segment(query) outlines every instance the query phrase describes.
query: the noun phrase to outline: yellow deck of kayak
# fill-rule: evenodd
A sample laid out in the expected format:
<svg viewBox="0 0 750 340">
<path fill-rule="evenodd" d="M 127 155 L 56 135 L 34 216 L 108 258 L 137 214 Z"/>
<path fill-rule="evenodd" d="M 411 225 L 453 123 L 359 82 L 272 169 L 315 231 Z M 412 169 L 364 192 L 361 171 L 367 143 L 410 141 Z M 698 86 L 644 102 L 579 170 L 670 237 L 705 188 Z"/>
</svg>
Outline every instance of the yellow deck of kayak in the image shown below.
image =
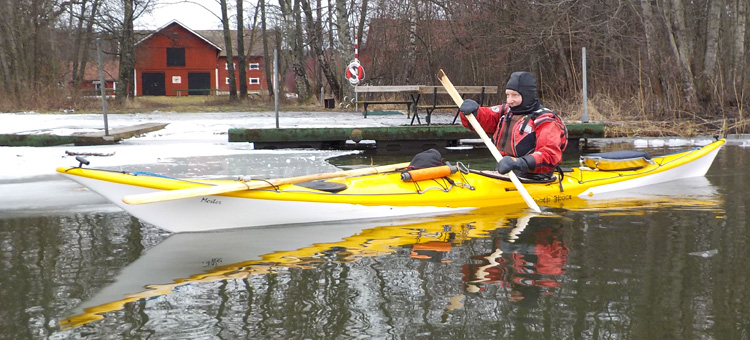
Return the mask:
<svg viewBox="0 0 750 340">
<path fill-rule="evenodd" d="M 468 207 L 478 208 L 505 205 L 523 204 L 523 200 L 511 182 L 473 173 L 466 174 L 458 173 L 449 176 L 450 181 L 442 178 L 417 182 L 403 182 L 400 178 L 400 172 L 328 180 L 345 184 L 348 188 L 336 193 L 325 192 L 290 184 L 270 188 L 235 192 L 222 195 L 232 197 L 305 202 L 338 203 L 348 203 L 369 206 L 426 206 L 455 208 Z M 620 171 L 601 171 L 584 168 L 575 168 L 566 173 L 562 181 L 563 191 L 557 181 L 544 184 L 524 184 L 534 200 L 542 204 L 569 200 L 580 195 L 590 188 L 653 175 L 687 164 L 710 153 L 723 145 L 725 141 L 721 139 L 704 147 L 653 158 L 654 163 L 638 170 Z M 191 188 L 203 185 L 227 184 L 234 181 L 183 179 L 176 179 L 76 168 L 60 167 L 58 172 L 106 181 L 150 188 L 157 190 L 170 190 Z"/>
</svg>

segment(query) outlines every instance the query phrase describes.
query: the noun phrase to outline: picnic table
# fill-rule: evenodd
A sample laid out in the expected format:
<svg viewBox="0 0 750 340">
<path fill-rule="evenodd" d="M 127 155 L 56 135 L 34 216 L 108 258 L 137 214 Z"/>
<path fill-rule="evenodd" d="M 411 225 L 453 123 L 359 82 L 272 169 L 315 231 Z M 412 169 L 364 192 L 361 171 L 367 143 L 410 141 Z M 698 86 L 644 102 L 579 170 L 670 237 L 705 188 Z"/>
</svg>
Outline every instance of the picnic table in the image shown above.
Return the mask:
<svg viewBox="0 0 750 340">
<path fill-rule="evenodd" d="M 431 116 L 436 109 L 456 109 L 456 116 L 453 121 L 454 124 L 458 116 L 458 109 L 455 104 L 449 101 L 449 104 L 442 104 L 438 99 L 439 95 L 449 95 L 443 86 L 425 85 L 398 85 L 394 86 L 358 86 L 354 88 L 358 98 L 356 104 L 362 104 L 364 108 L 363 114 L 366 119 L 369 106 L 386 104 L 395 105 L 407 105 L 407 118 L 411 118 L 411 123 L 413 126 L 415 119 L 421 126 L 421 121 L 419 115 L 419 110 L 424 110 L 426 114 L 426 123 L 430 126 Z M 497 94 L 498 86 L 456 86 L 456 90 L 462 95 L 462 98 L 467 95 L 479 95 L 478 101 L 482 106 L 485 101 L 490 95 Z M 432 100 L 425 100 L 421 105 L 420 101 L 424 95 Z M 395 95 L 395 98 L 381 98 L 387 94 Z M 362 94 L 364 98 L 360 97 Z"/>
</svg>

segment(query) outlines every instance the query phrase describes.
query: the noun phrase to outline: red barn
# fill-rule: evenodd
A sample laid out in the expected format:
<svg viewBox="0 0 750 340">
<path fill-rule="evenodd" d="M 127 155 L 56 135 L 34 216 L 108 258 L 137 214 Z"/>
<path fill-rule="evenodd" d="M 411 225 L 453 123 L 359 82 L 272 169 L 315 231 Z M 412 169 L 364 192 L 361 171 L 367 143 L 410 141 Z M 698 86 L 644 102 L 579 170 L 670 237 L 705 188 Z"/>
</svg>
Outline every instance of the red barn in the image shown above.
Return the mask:
<svg viewBox="0 0 750 340">
<path fill-rule="evenodd" d="M 135 95 L 164 95 L 168 96 L 183 95 L 205 95 L 228 91 L 226 63 L 226 53 L 223 47 L 223 34 L 221 30 L 195 32 L 177 21 L 172 21 L 139 41 L 135 47 Z M 261 73 L 263 57 L 248 56 L 248 91 L 257 91 L 266 90 L 264 72 Z"/>
</svg>

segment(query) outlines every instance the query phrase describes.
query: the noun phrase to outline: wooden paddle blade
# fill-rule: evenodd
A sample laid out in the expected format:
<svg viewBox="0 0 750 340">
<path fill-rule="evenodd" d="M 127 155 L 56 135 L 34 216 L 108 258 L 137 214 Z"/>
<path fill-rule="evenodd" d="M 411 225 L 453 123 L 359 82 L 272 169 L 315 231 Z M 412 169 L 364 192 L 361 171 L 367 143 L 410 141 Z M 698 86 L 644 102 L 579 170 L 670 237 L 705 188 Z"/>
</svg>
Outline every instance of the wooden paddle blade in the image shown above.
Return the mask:
<svg viewBox="0 0 750 340">
<path fill-rule="evenodd" d="M 463 99 L 457 91 L 442 69 L 438 70 L 438 78 L 441 83 L 459 108 L 463 103 Z"/>
<path fill-rule="evenodd" d="M 122 200 L 124 203 L 132 205 L 161 202 L 165 201 L 196 197 L 214 195 L 246 190 L 259 189 L 287 184 L 292 184 L 310 181 L 336 178 L 357 176 L 395 171 L 409 166 L 409 162 L 395 164 L 376 167 L 318 174 L 307 175 L 263 181 L 246 182 L 240 181 L 213 186 L 205 186 L 194 188 L 164 191 L 142 194 L 124 196 Z"/>
</svg>

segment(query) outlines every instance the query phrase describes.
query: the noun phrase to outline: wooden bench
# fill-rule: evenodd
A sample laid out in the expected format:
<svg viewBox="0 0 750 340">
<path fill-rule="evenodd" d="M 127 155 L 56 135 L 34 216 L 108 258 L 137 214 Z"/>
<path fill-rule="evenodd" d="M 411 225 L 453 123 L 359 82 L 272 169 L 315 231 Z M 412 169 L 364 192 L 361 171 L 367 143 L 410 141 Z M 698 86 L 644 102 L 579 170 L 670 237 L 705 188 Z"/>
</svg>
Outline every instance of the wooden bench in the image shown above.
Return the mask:
<svg viewBox="0 0 750 340">
<path fill-rule="evenodd" d="M 416 111 L 416 107 L 419 97 L 419 85 L 405 85 L 403 86 L 355 86 L 355 93 L 364 95 L 364 99 L 359 99 L 354 103 L 363 105 L 363 114 L 366 119 L 369 105 L 407 105 L 407 117 L 411 116 L 412 108 Z M 387 93 L 393 93 L 400 96 L 409 96 L 405 99 L 397 100 L 371 99 L 373 95 L 381 95 Z"/>
<path fill-rule="evenodd" d="M 413 125 L 415 118 L 421 126 L 421 122 L 418 113 L 421 108 L 426 111 L 426 121 L 427 125 L 431 125 L 431 114 L 437 109 L 456 109 L 456 114 L 452 123 L 455 124 L 460 112 L 455 104 L 438 104 L 437 95 L 448 94 L 444 87 L 440 86 L 420 86 L 420 96 L 423 94 L 428 95 L 432 95 L 432 103 L 430 104 L 417 105 L 414 111 L 414 115 L 411 120 L 411 125 Z M 468 94 L 479 94 L 479 104 L 483 105 L 486 97 L 497 92 L 497 86 L 456 86 L 456 90 L 460 93 L 463 99 Z"/>
<path fill-rule="evenodd" d="M 355 101 L 355 103 L 363 105 L 363 110 L 364 110 L 363 114 L 365 119 L 367 117 L 368 107 L 370 105 L 387 105 L 385 104 L 403 105 L 403 104 L 407 105 L 407 113 L 410 113 L 413 102 L 412 100 L 396 101 L 374 100 L 367 100 L 363 101 Z"/>
<path fill-rule="evenodd" d="M 193 94 L 194 95 L 216 95 L 218 90 L 219 89 L 214 89 L 208 88 L 210 89 L 176 89 L 170 90 L 177 93 L 177 96 L 182 96 L 183 92 L 187 95 Z"/>
</svg>

